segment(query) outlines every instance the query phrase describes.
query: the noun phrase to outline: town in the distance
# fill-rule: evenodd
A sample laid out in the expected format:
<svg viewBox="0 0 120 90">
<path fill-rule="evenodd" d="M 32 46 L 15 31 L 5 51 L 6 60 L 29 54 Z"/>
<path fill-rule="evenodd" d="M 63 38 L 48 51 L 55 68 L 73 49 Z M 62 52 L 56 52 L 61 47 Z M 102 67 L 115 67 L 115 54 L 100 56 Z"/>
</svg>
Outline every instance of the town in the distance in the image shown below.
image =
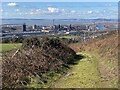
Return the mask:
<svg viewBox="0 0 120 90">
<path fill-rule="evenodd" d="M 112 30 L 116 30 L 117 28 L 117 22 L 112 22 L 108 23 L 109 21 L 106 23 L 102 22 L 104 23 L 98 23 L 94 22 L 90 24 L 63 24 L 65 25 L 61 24 L 57 24 L 56 25 L 55 20 L 53 20 L 51 25 L 39 25 L 35 24 L 31 25 L 27 25 L 27 23 L 19 24 L 3 24 L 1 25 L 1 29 L 2 33 L 1 34 L 2 38 L 15 37 L 20 37 L 35 36 L 52 35 L 69 35 L 80 36 L 82 38 L 88 40 L 86 39 L 94 38 L 98 36 L 106 34 L 110 31 Z"/>
</svg>

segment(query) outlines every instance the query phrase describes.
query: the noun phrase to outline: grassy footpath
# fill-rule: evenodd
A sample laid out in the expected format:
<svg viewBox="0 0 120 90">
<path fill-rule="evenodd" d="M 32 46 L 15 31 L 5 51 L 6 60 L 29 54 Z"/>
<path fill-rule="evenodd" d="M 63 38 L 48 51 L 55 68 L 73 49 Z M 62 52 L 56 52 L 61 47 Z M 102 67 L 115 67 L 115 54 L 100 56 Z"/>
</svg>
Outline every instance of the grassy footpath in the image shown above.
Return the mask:
<svg viewBox="0 0 120 90">
<path fill-rule="evenodd" d="M 97 53 L 93 52 L 89 53 L 91 52 L 80 52 L 82 53 L 78 53 L 78 55 L 81 55 L 85 57 L 76 62 L 77 64 L 69 66 L 72 68 L 69 71 L 58 80 L 56 79 L 62 75 L 58 75 L 52 76 L 52 77 L 49 82 L 48 84 L 44 85 L 43 86 L 43 87 L 48 88 L 50 86 L 53 88 L 112 88 L 117 87 L 117 80 L 116 76 L 113 75 L 111 73 L 116 65 L 112 62 L 107 62 L 110 60 L 102 60 L 104 59 L 100 57 Z M 4 52 L 17 48 L 21 47 L 22 44 L 18 43 L 19 44 L 0 44 L 0 52 Z M 34 83 L 32 84 L 31 84 L 27 87 L 41 87 L 41 85 Z M 57 80 L 56 82 L 55 82 L 51 85 L 51 82 L 55 80 Z M 111 74 L 113 78 L 114 79 L 109 79 L 109 78 Z M 110 70 L 105 70 L 108 68 Z M 34 80 L 35 82 L 37 81 L 35 80 Z"/>
<path fill-rule="evenodd" d="M 96 58 L 90 54 L 83 52 L 85 53 L 78 53 L 78 55 L 81 54 L 85 56 L 85 58 L 84 58 L 79 61 L 78 61 L 76 65 L 72 65 L 71 68 L 68 73 L 59 80 L 52 85 L 52 87 L 57 88 L 97 88 L 102 87 L 102 83 L 100 81 L 100 75 L 98 70 Z"/>
<path fill-rule="evenodd" d="M 13 49 L 21 47 L 22 44 L 20 43 L 16 43 L 18 44 L 15 43 L 13 44 L 0 44 L 0 52 L 4 52 L 9 51 Z"/>
</svg>

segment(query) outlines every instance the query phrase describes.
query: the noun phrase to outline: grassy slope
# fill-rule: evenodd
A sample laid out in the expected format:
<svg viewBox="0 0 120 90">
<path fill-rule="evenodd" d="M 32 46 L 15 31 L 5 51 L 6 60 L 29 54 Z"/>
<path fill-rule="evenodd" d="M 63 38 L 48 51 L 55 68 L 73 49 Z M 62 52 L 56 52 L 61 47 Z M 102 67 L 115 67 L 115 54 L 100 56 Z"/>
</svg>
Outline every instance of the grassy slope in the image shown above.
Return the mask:
<svg viewBox="0 0 120 90">
<path fill-rule="evenodd" d="M 75 88 L 76 86 L 76 88 L 80 87 L 81 89 L 81 87 L 86 88 L 92 88 L 90 87 L 96 88 L 102 85 L 101 84 L 99 81 L 100 81 L 99 72 L 97 70 L 97 65 L 95 57 L 91 56 L 90 54 L 84 53 L 79 53 L 77 54 L 81 54 L 85 56 L 85 58 L 84 58 L 79 62 L 77 62 L 78 64 L 70 66 L 73 68 L 64 76 L 66 77 L 64 77 L 58 81 L 57 82 L 55 85 L 56 88 L 61 88 L 62 85 L 62 88 L 68 88 L 66 87 L 71 88 L 69 87 Z M 3 45 L 3 50 L 6 51 L 8 51 L 15 48 L 18 48 L 22 45 L 20 44 L 3 44 L 2 47 Z M 35 84 L 33 84 L 27 87 L 40 87 L 39 85 L 34 83 Z M 43 87 L 48 87 L 49 85 L 45 86 Z M 68 83 L 71 82 L 73 83 Z"/>
<path fill-rule="evenodd" d="M 94 41 L 86 44 L 83 44 L 84 46 L 79 45 L 81 44 L 76 44 L 71 46 L 74 50 L 79 51 L 84 51 L 83 53 L 79 53 L 77 54 L 81 54 L 85 56 L 85 58 L 84 58 L 78 62 L 78 64 L 70 66 L 72 67 L 68 73 L 59 80 L 52 85 L 52 87 L 61 88 L 99 88 L 97 87 L 103 88 L 105 87 L 110 88 L 117 87 L 117 80 L 118 80 L 115 72 L 117 67 L 116 59 L 116 49 L 117 45 L 116 42 L 117 37 L 116 35 L 112 35 L 112 36 L 98 40 L 95 40 L 95 43 Z M 3 45 L 3 51 L 6 51 L 12 49 L 14 45 Z M 81 46 L 83 48 L 84 50 L 81 50 Z M 15 47 L 13 48 L 16 48 L 16 46 L 15 44 Z M 21 46 L 19 45 L 17 45 L 17 46 Z M 110 57 L 111 56 L 113 57 Z"/>
<path fill-rule="evenodd" d="M 69 46 L 74 49 L 76 52 L 80 51 L 84 51 L 90 53 L 90 54 L 93 53 L 93 55 L 97 58 L 96 61 L 97 59 L 99 74 L 100 72 L 101 81 L 103 84 L 102 88 L 103 87 L 111 88 L 116 87 L 117 89 L 118 85 L 118 41 L 117 43 L 118 39 L 117 32 L 112 32 L 112 33 L 106 36 L 102 37 L 99 38 L 86 43 L 81 44 L 77 43 L 79 44 L 73 44 Z"/>
<path fill-rule="evenodd" d="M 16 55 L 16 51 L 14 55 L 14 50 L 7 53 L 8 55 L 8 57 L 4 56 L 6 57 L 5 60 L 9 60 L 13 63 L 6 63 L 5 62 L 3 71 L 4 71 L 5 74 L 3 74 L 5 77 L 4 82 L 5 80 L 11 82 L 9 85 L 13 86 L 10 84 L 13 82 L 10 81 L 14 81 L 13 84 L 14 84 L 15 80 L 17 80 L 16 82 L 20 81 L 18 80 L 25 81 L 22 83 L 26 86 L 25 87 L 29 88 L 33 87 L 34 88 L 46 88 L 50 86 L 48 85 L 52 83 L 51 82 L 60 76 L 65 71 L 62 69 L 66 69 L 68 68 L 67 64 L 66 66 L 67 62 L 66 60 L 71 60 L 73 55 L 76 56 L 76 53 L 71 49 L 67 46 L 63 44 L 60 43 L 59 40 L 55 39 L 46 39 L 42 44 L 41 48 L 40 46 L 36 44 L 36 41 L 34 44 L 35 46 L 31 49 L 32 46 L 31 42 L 33 43 L 32 41 L 27 43 L 30 43 L 31 47 L 28 46 L 26 47 L 23 46 L 19 51 L 18 53 L 18 50 Z M 23 73 L 27 72 L 28 70 L 28 74 L 27 75 Z M 8 67 L 6 66 L 10 66 L 6 69 L 5 67 Z M 8 71 L 9 72 L 6 72 L 5 71 L 5 70 Z M 6 79 L 6 75 L 8 78 Z M 11 80 L 10 78 L 9 76 L 11 76 Z M 11 57 L 13 58 L 8 58 Z M 12 77 L 11 75 L 12 72 Z M 18 79 L 14 79 L 15 78 L 16 78 Z M 27 87 L 26 85 L 27 83 Z M 10 65 L 7 65 L 8 64 Z M 15 76 L 17 77 L 14 77 Z M 19 78 L 20 76 L 20 79 Z"/>
<path fill-rule="evenodd" d="M 118 70 L 117 64 L 118 66 L 117 61 L 118 60 L 117 55 L 118 51 L 117 50 L 118 46 L 117 39 L 117 34 L 116 32 L 114 33 L 113 31 L 113 33 L 107 36 L 103 37 L 101 37 L 92 41 L 82 44 L 74 44 L 69 46 L 74 49 L 77 52 L 83 52 L 85 53 L 80 53 L 86 57 L 87 58 L 84 58 L 78 62 L 79 63 L 70 67 L 72 67 L 70 71 L 64 76 L 59 80 L 52 85 L 52 87 L 61 88 L 116 88 L 118 87 L 118 83 L 117 68 Z"/>
<path fill-rule="evenodd" d="M 84 53 L 79 53 L 77 54 L 81 54 L 85 56 L 85 58 L 84 58 L 79 61 L 78 62 L 76 65 L 72 65 L 70 71 L 64 76 L 59 80 L 56 82 L 55 83 L 52 87 L 59 88 L 97 88 L 102 87 L 102 82 L 100 81 L 100 77 L 99 72 L 97 66 L 96 56 L 95 58 L 93 55 L 83 52 Z"/>
<path fill-rule="evenodd" d="M 3 52 L 9 51 L 13 49 L 21 47 L 22 44 L 20 43 L 16 43 L 18 44 L 0 44 L 0 51 Z"/>
</svg>

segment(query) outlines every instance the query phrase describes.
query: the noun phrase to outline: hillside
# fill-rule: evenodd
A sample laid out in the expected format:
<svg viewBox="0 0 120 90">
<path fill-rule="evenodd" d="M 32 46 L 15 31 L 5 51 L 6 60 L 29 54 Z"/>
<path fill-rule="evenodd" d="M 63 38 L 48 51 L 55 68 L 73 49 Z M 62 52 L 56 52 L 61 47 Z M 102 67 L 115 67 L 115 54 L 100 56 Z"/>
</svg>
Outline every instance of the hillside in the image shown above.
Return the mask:
<svg viewBox="0 0 120 90">
<path fill-rule="evenodd" d="M 5 53 L 3 57 L 3 86 L 6 87 L 15 87 L 15 88 L 19 87 L 23 87 L 32 88 L 30 87 L 37 88 L 117 88 L 118 86 L 118 33 L 117 31 L 113 31 L 105 35 L 101 36 L 89 41 L 81 43 L 73 43 L 68 46 L 62 43 L 59 39 L 54 38 L 48 39 L 50 38 L 39 39 L 35 38 L 27 39 L 26 40 L 22 45 L 22 47 Z M 79 55 L 81 57 L 77 58 L 79 57 L 75 57 Z"/>
<path fill-rule="evenodd" d="M 2 73 L 3 71 L 3 87 L 11 88 L 26 87 L 38 87 L 36 88 L 49 87 L 44 85 L 46 85 L 50 84 L 54 78 L 57 78 L 54 76 L 55 74 L 59 76 L 63 71 L 64 74 L 64 70 L 68 68 L 67 64 L 72 62 L 70 61 L 72 60 L 76 57 L 76 53 L 71 49 L 62 43 L 57 39 L 53 39 L 45 38 L 41 40 L 40 40 L 36 38 L 30 38 L 32 39 L 28 39 L 24 42 L 22 47 L 18 49 L 10 51 L 3 55 L 3 62 L 2 69 L 3 67 Z"/>
<path fill-rule="evenodd" d="M 101 81 L 103 84 L 102 88 L 103 87 L 118 87 L 118 33 L 117 31 L 113 31 L 108 34 L 101 37 L 99 37 L 95 39 L 88 42 L 74 44 L 72 44 L 69 46 L 77 52 L 84 52 L 95 55 L 96 58 L 97 56 L 98 69 L 100 74 L 101 80 Z"/>
</svg>

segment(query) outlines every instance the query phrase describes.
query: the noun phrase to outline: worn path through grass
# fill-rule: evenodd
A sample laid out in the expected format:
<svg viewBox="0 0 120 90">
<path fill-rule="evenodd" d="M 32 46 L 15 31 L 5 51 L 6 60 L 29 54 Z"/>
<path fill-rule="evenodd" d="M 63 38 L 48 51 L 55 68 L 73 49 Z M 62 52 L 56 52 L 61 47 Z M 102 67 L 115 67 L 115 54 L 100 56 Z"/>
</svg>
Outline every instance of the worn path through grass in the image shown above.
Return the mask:
<svg viewBox="0 0 120 90">
<path fill-rule="evenodd" d="M 57 88 L 97 88 L 102 87 L 102 83 L 100 81 L 100 76 L 97 63 L 96 58 L 90 54 L 86 53 L 78 53 L 78 55 L 82 54 L 83 55 L 86 57 L 80 60 L 76 62 L 78 63 L 75 65 L 71 65 L 71 68 L 66 75 L 61 78 L 52 85 L 52 87 Z"/>
</svg>

